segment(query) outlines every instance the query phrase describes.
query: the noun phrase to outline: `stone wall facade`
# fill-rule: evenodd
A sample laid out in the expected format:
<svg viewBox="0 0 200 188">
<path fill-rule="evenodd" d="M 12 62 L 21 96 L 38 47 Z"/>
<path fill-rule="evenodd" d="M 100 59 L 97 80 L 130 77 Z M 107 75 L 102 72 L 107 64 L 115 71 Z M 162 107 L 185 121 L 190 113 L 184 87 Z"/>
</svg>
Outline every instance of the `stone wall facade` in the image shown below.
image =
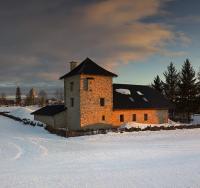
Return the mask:
<svg viewBox="0 0 200 188">
<path fill-rule="evenodd" d="M 89 75 L 81 75 L 80 88 L 80 122 L 81 128 L 85 127 L 86 126 L 90 126 L 98 124 L 111 124 L 112 114 L 113 102 L 113 98 L 112 77 L 105 76 Z M 88 88 L 87 91 L 84 87 L 84 80 L 88 78 Z M 104 106 L 101 106 L 100 103 L 101 97 L 104 101 Z"/>
</svg>

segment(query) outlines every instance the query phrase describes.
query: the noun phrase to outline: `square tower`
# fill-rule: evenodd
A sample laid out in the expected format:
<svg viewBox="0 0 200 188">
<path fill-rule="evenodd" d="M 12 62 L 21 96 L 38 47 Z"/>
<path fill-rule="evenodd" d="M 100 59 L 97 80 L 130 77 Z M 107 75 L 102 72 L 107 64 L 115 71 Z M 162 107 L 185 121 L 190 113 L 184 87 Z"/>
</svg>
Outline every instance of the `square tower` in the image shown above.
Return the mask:
<svg viewBox="0 0 200 188">
<path fill-rule="evenodd" d="M 78 130 L 84 128 L 97 127 L 106 126 L 111 124 L 112 113 L 113 107 L 113 92 L 112 81 L 113 77 L 117 77 L 117 75 L 106 70 L 95 63 L 91 59 L 87 58 L 80 64 L 68 73 L 61 77 L 60 79 L 64 79 L 65 104 L 67 108 L 67 125 L 70 130 Z"/>
</svg>

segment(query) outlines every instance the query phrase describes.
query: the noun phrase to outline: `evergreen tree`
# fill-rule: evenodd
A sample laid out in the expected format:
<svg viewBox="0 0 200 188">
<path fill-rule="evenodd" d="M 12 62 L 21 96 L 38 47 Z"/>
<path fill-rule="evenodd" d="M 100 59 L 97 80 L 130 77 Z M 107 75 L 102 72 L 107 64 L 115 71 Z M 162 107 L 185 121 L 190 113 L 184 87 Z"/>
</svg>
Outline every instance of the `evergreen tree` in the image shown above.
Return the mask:
<svg viewBox="0 0 200 188">
<path fill-rule="evenodd" d="M 154 79 L 153 83 L 151 85 L 154 89 L 161 93 L 163 93 L 163 83 L 158 75 L 154 78 Z"/>
<path fill-rule="evenodd" d="M 190 119 L 190 113 L 195 111 L 196 104 L 195 104 L 197 93 L 198 92 L 197 89 L 196 77 L 195 72 L 189 60 L 187 58 L 182 67 L 182 69 L 180 75 L 179 92 L 180 96 L 179 102 L 179 106 L 181 111 L 187 114 L 188 122 Z"/>
<path fill-rule="evenodd" d="M 16 105 L 21 105 L 21 92 L 20 87 L 17 87 L 16 90 Z"/>
<path fill-rule="evenodd" d="M 36 94 L 34 88 L 31 88 L 31 91 L 30 89 L 28 97 L 29 105 L 35 105 L 35 98 Z"/>
<path fill-rule="evenodd" d="M 167 71 L 166 71 L 163 73 L 165 78 L 164 85 L 164 93 L 169 100 L 174 103 L 176 102 L 178 88 L 179 78 L 179 74 L 176 69 L 173 63 L 171 62 L 169 66 L 167 67 Z"/>
</svg>

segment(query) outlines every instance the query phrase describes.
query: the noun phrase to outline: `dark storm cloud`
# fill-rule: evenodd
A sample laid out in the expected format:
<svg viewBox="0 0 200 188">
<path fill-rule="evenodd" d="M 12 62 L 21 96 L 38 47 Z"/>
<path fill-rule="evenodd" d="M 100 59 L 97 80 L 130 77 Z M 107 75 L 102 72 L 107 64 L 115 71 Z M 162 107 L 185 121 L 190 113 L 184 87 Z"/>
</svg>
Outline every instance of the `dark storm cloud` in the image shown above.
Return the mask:
<svg viewBox="0 0 200 188">
<path fill-rule="evenodd" d="M 170 54 L 171 52 L 166 49 L 166 44 L 170 42 L 183 41 L 189 40 L 184 34 L 175 32 L 165 24 L 147 23 L 142 23 L 140 20 L 146 17 L 160 14 L 161 8 L 165 1 L 161 0 L 146 0 L 142 1 L 138 0 L 118 0 L 98 1 L 92 0 L 88 1 L 58 0 L 15 0 L 0 1 L 0 22 L 1 26 L 0 33 L 0 84 L 4 82 L 33 83 L 48 83 L 57 79 L 62 74 L 66 72 L 65 67 L 67 61 L 75 60 L 79 61 L 88 56 L 110 66 L 114 66 L 115 62 L 128 62 L 144 58 L 157 53 L 162 54 Z M 183 52 L 177 52 L 178 55 Z"/>
</svg>

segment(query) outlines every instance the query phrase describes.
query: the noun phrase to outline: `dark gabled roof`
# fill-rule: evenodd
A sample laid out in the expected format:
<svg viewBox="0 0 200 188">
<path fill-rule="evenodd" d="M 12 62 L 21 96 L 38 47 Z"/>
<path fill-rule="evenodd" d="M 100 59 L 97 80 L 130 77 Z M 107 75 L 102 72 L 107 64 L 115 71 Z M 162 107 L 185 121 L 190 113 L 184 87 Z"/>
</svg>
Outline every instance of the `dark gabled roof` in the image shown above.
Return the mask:
<svg viewBox="0 0 200 188">
<path fill-rule="evenodd" d="M 48 105 L 38 110 L 31 113 L 31 114 L 36 115 L 52 116 L 61 112 L 65 111 L 66 109 L 67 108 L 63 105 Z"/>
<path fill-rule="evenodd" d="M 172 105 L 164 96 L 154 89 L 148 86 L 138 85 L 118 84 L 113 84 L 113 107 L 114 111 L 116 109 L 168 109 L 172 107 Z M 130 90 L 130 95 L 122 94 L 116 91 L 116 89 L 127 89 L 129 92 Z"/>
<path fill-rule="evenodd" d="M 117 77 L 117 75 L 113 73 L 108 71 L 97 64 L 90 59 L 88 58 L 86 58 L 83 62 L 73 69 L 73 70 L 61 77 L 59 78 L 61 79 L 75 75 L 83 74 L 96 75 L 101 75 L 106 76 Z"/>
</svg>

